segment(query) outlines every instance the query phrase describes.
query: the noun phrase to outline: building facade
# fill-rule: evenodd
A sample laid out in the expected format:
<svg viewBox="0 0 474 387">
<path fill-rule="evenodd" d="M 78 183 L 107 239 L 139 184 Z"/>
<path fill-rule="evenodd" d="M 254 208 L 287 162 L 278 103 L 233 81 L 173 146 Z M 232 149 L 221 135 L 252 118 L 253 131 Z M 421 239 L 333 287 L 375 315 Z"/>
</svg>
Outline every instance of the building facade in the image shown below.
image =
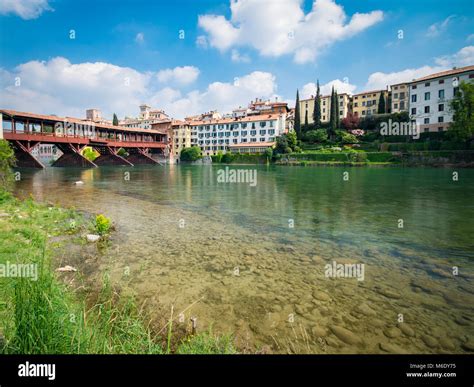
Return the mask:
<svg viewBox="0 0 474 387">
<path fill-rule="evenodd" d="M 311 95 L 311 98 L 307 99 L 300 100 L 300 119 L 301 125 L 304 125 L 306 120 L 307 115 L 308 124 L 313 124 L 313 114 L 315 101 L 315 97 Z M 341 120 L 346 117 L 350 109 L 351 98 L 349 94 L 344 93 L 338 95 L 339 111 L 339 116 Z M 330 94 L 325 96 L 321 96 L 321 123 L 328 123 L 330 120 L 331 102 L 331 98 Z"/>
<path fill-rule="evenodd" d="M 172 123 L 172 135 L 170 145 L 170 155 L 175 159 L 179 158 L 182 149 L 190 147 L 194 145 L 191 141 L 191 125 L 186 121 L 174 120 Z"/>
<path fill-rule="evenodd" d="M 447 130 L 453 119 L 453 115 L 450 107 L 450 103 L 457 91 L 461 82 L 474 82 L 474 66 L 467 66 L 437 73 L 414 80 L 409 83 L 409 111 L 411 121 L 417 125 L 421 132 L 434 132 Z"/>
<path fill-rule="evenodd" d="M 225 153 L 231 145 L 244 144 L 253 144 L 255 149 L 259 143 L 274 143 L 277 136 L 279 136 L 285 133 L 286 123 L 286 114 L 260 114 L 237 118 L 231 118 L 215 120 L 197 121 L 188 121 L 191 131 L 191 146 L 196 145 L 201 148 L 203 156 L 211 156 L 220 152 Z"/>
<path fill-rule="evenodd" d="M 139 108 L 140 108 L 140 112 L 138 118 L 133 118 L 127 117 L 123 120 L 119 122 L 119 125 L 131 128 L 136 128 L 151 129 L 153 124 L 162 122 L 163 121 L 170 122 L 170 117 L 162 110 L 158 109 L 152 110 L 150 106 L 146 104 L 142 104 Z"/>
<path fill-rule="evenodd" d="M 378 114 L 380 97 L 382 93 L 385 103 L 385 113 L 390 112 L 389 99 L 389 90 L 373 90 L 352 95 L 352 100 L 351 109 L 354 115 L 358 116 L 359 118 L 363 118 L 377 114 Z"/>
<path fill-rule="evenodd" d="M 401 112 L 408 111 L 409 107 L 409 87 L 408 83 L 401 83 L 399 84 L 391 85 L 390 89 L 391 91 L 391 113 L 397 113 Z"/>
</svg>

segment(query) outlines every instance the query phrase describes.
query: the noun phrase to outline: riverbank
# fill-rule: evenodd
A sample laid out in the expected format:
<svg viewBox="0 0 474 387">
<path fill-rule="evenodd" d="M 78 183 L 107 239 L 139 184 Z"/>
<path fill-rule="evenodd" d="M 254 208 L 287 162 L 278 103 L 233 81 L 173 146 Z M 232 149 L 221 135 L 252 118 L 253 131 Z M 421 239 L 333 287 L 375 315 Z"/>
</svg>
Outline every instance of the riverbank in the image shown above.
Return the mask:
<svg viewBox="0 0 474 387">
<path fill-rule="evenodd" d="M 101 248 L 108 248 L 108 242 L 106 237 L 92 244 L 86 240 L 86 235 L 94 231 L 93 219 L 72 209 L 66 209 L 50 204 L 41 204 L 30 199 L 20 200 L 5 192 L 0 193 L 0 353 L 11 354 L 91 354 L 140 353 L 153 354 L 176 353 L 236 353 L 230 336 L 216 337 L 210 332 L 193 335 L 180 332 L 175 334 L 175 323 L 179 316 L 176 312 L 167 317 L 168 323 L 160 329 L 153 327 L 151 316 L 137 302 L 133 295 L 123 293 L 113 288 L 106 274 L 100 284 L 91 287 L 85 268 L 95 264 L 90 262 L 67 262 L 73 249 L 87 249 L 99 242 Z"/>
</svg>

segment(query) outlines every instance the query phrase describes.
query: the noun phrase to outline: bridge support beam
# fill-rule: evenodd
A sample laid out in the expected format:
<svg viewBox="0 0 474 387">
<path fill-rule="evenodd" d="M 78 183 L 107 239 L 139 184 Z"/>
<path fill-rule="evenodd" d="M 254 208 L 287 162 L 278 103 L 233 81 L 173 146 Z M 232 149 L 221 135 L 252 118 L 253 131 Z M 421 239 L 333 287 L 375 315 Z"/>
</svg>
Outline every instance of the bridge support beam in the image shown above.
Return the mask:
<svg viewBox="0 0 474 387">
<path fill-rule="evenodd" d="M 127 160 L 131 162 L 135 165 L 152 165 L 159 164 L 159 162 L 151 157 L 148 153 L 146 149 L 136 149 L 133 153 L 130 151 L 131 152 L 127 158 Z"/>
<path fill-rule="evenodd" d="M 25 168 L 45 168 L 45 166 L 30 153 L 32 149 L 37 143 L 32 144 L 29 142 L 23 144 L 22 142 L 18 141 L 13 141 L 12 144 L 16 159 L 16 167 Z"/>
<path fill-rule="evenodd" d="M 107 146 L 102 147 L 98 147 L 97 149 L 101 155 L 95 159 L 93 162 L 99 166 L 133 166 L 134 164 L 123 157 L 118 155 L 116 151 L 119 151 Z"/>
<path fill-rule="evenodd" d="M 58 167 L 75 167 L 86 168 L 97 167 L 96 163 L 89 160 L 80 154 L 80 147 L 76 147 L 71 144 L 67 144 L 58 146 L 63 153 L 51 166 Z"/>
</svg>

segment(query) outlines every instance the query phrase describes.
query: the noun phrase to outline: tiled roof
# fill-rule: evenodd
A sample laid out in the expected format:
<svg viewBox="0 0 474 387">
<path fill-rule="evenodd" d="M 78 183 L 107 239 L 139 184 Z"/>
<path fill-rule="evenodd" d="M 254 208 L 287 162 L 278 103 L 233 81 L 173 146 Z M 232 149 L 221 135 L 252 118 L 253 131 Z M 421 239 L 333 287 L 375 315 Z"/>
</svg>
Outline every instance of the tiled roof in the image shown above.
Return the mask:
<svg viewBox="0 0 474 387">
<path fill-rule="evenodd" d="M 444 71 L 428 75 L 428 76 L 423 77 L 416 79 L 415 79 L 411 82 L 418 82 L 436 78 L 442 77 L 459 74 L 465 72 L 470 71 L 474 71 L 474 65 L 470 65 L 472 66 L 467 66 L 449 70 Z"/>
<path fill-rule="evenodd" d="M 259 115 L 250 116 L 238 118 L 229 118 L 212 120 L 196 121 L 190 121 L 188 122 L 191 126 L 204 125 L 224 124 L 229 123 L 250 122 L 270 120 L 275 120 L 279 118 L 281 114 L 261 114 Z"/>
<path fill-rule="evenodd" d="M 98 123 L 88 120 L 81 119 L 72 117 L 61 117 L 53 115 L 44 115 L 26 112 L 22 112 L 11 110 L 4 109 L 0 109 L 0 113 L 5 114 L 14 118 L 23 118 L 43 120 L 47 121 L 62 122 L 67 122 L 79 124 L 84 125 L 92 125 L 96 128 L 107 129 L 113 129 L 128 132 L 151 133 L 162 134 L 162 132 L 154 130 L 149 129 L 137 128 L 131 128 Z"/>
</svg>

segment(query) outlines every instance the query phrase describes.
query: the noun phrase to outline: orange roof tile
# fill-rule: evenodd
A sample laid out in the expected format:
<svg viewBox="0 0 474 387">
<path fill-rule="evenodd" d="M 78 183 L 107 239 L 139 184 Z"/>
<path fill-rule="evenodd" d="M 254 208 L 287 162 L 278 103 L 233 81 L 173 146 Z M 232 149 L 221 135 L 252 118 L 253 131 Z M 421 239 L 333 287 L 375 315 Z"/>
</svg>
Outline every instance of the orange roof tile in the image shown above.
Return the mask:
<svg viewBox="0 0 474 387">
<path fill-rule="evenodd" d="M 412 81 L 411 83 L 423 81 L 436 78 L 442 77 L 459 74 L 465 72 L 470 71 L 474 71 L 474 65 L 470 65 L 472 66 L 467 66 L 449 70 L 444 71 L 432 74 L 424 77 L 418 78 Z"/>
</svg>

